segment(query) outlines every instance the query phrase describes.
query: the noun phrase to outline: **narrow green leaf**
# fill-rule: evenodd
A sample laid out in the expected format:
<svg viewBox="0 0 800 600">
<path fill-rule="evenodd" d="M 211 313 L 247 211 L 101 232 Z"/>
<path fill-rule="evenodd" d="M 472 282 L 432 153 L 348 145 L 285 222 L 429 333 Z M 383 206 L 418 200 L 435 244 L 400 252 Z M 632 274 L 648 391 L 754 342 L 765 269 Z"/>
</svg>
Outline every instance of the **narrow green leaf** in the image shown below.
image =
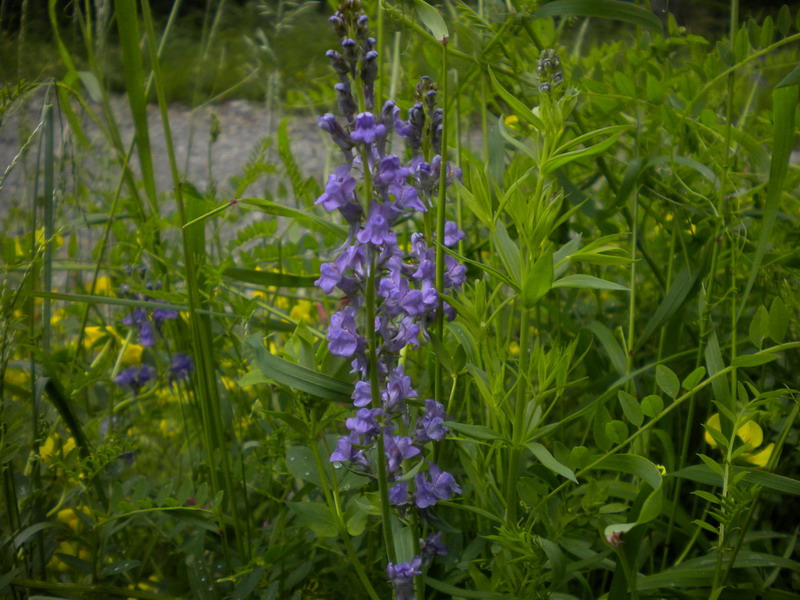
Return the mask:
<svg viewBox="0 0 800 600">
<path fill-rule="evenodd" d="M 523 120 L 533 127 L 538 130 L 543 130 L 544 126 L 540 119 L 534 114 L 531 109 L 527 107 L 519 100 L 504 88 L 497 80 L 491 68 L 488 68 L 489 75 L 495 90 L 498 94 L 509 106 L 515 115 Z"/>
<path fill-rule="evenodd" d="M 771 240 L 788 169 L 790 157 L 794 147 L 795 133 L 795 117 L 800 79 L 800 67 L 798 67 L 773 90 L 773 128 L 772 155 L 759 237 L 745 288 L 738 313 L 740 315 L 746 303 L 762 264 Z M 791 78 L 791 83 L 785 84 L 786 80 Z"/>
<path fill-rule="evenodd" d="M 533 18 L 582 16 L 603 18 L 621 21 L 644 27 L 658 34 L 662 33 L 662 24 L 658 17 L 652 12 L 635 4 L 614 0 L 558 0 L 541 5 L 533 14 Z"/>
<path fill-rule="evenodd" d="M 625 354 L 619 343 L 610 330 L 604 325 L 596 321 L 592 321 L 586 328 L 594 334 L 605 350 L 615 370 L 621 375 L 626 374 L 627 364 Z"/>
<path fill-rule="evenodd" d="M 738 355 L 732 362 L 733 367 L 756 367 L 778 359 L 778 355 L 774 354 L 760 354 L 752 354 Z"/>
<path fill-rule="evenodd" d="M 302 275 L 286 273 L 279 273 L 252 269 L 234 268 L 228 268 L 223 271 L 223 276 L 242 282 L 250 283 L 263 286 L 288 287 L 292 288 L 305 287 L 314 287 L 314 282 L 320 277 L 317 275 Z"/>
<path fill-rule="evenodd" d="M 709 376 L 712 376 L 723 370 L 725 367 L 716 334 L 713 330 L 709 335 L 706 346 L 705 353 L 706 365 L 708 369 Z M 727 381 L 723 378 L 718 378 L 712 381 L 712 386 L 716 400 L 720 402 L 725 406 L 730 406 L 730 389 Z"/>
<path fill-rule="evenodd" d="M 617 471 L 637 476 L 646 482 L 654 489 L 660 487 L 662 481 L 662 477 L 658 469 L 652 462 L 645 458 L 634 454 L 617 454 L 605 458 L 592 469 Z"/>
<path fill-rule="evenodd" d="M 325 220 L 315 215 L 288 207 L 266 200 L 258 198 L 246 198 L 239 201 L 240 205 L 258 209 L 264 212 L 293 219 L 311 229 L 323 233 L 332 234 L 343 239 L 346 237 L 347 233 L 346 229 L 340 226 Z"/>
<path fill-rule="evenodd" d="M 516 243 L 510 238 L 504 225 L 498 220 L 495 226 L 495 237 L 499 253 L 507 274 L 510 279 L 515 282 L 518 288 L 522 288 L 521 283 L 520 250 Z"/>
<path fill-rule="evenodd" d="M 445 421 L 443 424 L 452 430 L 473 438 L 490 441 L 503 439 L 504 438 L 488 427 L 480 425 L 472 425 L 464 423 Z"/>
<path fill-rule="evenodd" d="M 589 275 L 579 274 L 572 274 L 561 278 L 553 282 L 552 287 L 555 288 L 565 287 L 569 288 L 592 289 L 619 291 L 629 291 L 629 288 L 620 284 L 612 282 Z"/>
<path fill-rule="evenodd" d="M 636 520 L 637 525 L 647 523 L 655 519 L 661 514 L 663 503 L 663 488 L 659 487 L 654 489 L 653 489 L 644 502 Z"/>
<path fill-rule="evenodd" d="M 603 152 L 610 148 L 622 134 L 622 131 L 612 135 L 608 138 L 594 145 L 584 148 L 564 153 L 553 157 L 547 160 L 542 166 L 542 173 L 550 173 L 573 161 L 593 156 Z"/>
<path fill-rule="evenodd" d="M 640 348 L 648 338 L 671 318 L 687 300 L 702 269 L 697 268 L 691 269 L 687 266 L 678 273 L 666 295 L 636 341 L 636 349 Z"/>
<path fill-rule="evenodd" d="M 796 86 L 800 83 L 800 66 L 797 66 L 779 82 L 776 86 L 776 90 L 778 89 Z M 800 19 L 800 12 L 798 12 L 799 17 Z"/>
<path fill-rule="evenodd" d="M 261 371 L 261 375 L 275 382 L 320 398 L 335 401 L 347 402 L 352 395 L 353 389 L 352 384 L 339 380 L 319 372 L 285 360 L 273 355 L 267 351 L 263 344 L 260 336 L 256 335 L 248 338 L 247 343 L 254 349 L 256 368 Z"/>
<path fill-rule="evenodd" d="M 524 277 L 522 295 L 522 301 L 523 307 L 529 309 L 551 289 L 553 282 L 553 263 L 552 252 L 546 252 L 525 272 Z"/>
<path fill-rule="evenodd" d="M 577 484 L 578 482 L 572 470 L 555 459 L 548 449 L 538 442 L 529 442 L 526 446 L 539 461 L 548 469 L 572 481 Z"/>
</svg>

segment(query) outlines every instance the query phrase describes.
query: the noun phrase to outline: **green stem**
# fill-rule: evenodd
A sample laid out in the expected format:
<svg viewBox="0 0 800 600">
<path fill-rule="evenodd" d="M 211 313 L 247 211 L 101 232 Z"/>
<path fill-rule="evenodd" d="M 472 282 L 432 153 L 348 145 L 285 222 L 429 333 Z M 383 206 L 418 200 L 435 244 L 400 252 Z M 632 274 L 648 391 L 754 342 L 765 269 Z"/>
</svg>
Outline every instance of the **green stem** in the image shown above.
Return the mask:
<svg viewBox="0 0 800 600">
<path fill-rule="evenodd" d="M 317 424 L 315 410 L 311 409 L 311 425 L 312 437 L 310 445 L 319 477 L 322 490 L 329 508 L 334 512 L 337 528 L 349 559 L 367 593 L 372 600 L 379 600 L 379 597 L 371 583 L 358 557 L 347 530 L 342 511 L 335 474 L 331 473 L 333 486 L 329 486 L 327 478 L 328 472 L 321 457 L 316 437 Z"/>
<path fill-rule="evenodd" d="M 442 76 L 440 91 L 444 113 L 442 117 L 442 127 L 440 157 L 441 157 L 439 180 L 439 188 L 436 221 L 436 283 L 436 289 L 441 293 L 444 289 L 444 250 L 445 212 L 447 176 L 447 145 L 448 119 L 447 102 L 448 98 L 447 49 L 447 37 L 441 41 L 442 51 Z M 434 398 L 437 402 L 441 402 L 443 398 L 443 366 L 441 361 L 436 360 L 434 370 Z M 435 318 L 436 334 L 440 344 L 443 344 L 444 336 L 444 301 L 440 294 L 437 312 Z"/>
<path fill-rule="evenodd" d="M 377 333 L 375 329 L 375 270 L 376 266 L 374 249 L 371 245 L 368 250 L 369 254 L 369 270 L 366 293 L 367 328 L 368 340 L 369 368 L 369 380 L 373 408 L 382 408 L 378 375 L 377 352 Z M 382 426 L 377 441 L 377 452 L 376 461 L 378 465 L 378 481 L 383 525 L 384 541 L 389 562 L 397 563 L 392 527 L 390 505 L 388 495 L 388 478 L 385 451 L 385 430 Z"/>
</svg>

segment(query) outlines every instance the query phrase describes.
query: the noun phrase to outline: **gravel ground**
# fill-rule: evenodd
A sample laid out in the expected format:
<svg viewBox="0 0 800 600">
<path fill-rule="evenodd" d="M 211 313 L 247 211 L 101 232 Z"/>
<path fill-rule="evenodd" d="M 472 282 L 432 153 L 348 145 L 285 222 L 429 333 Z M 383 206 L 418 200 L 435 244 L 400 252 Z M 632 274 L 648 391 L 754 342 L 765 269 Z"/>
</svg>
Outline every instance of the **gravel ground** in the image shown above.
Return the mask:
<svg viewBox="0 0 800 600">
<path fill-rule="evenodd" d="M 237 175 L 270 133 L 270 124 L 262 104 L 237 100 L 195 109 L 177 105 L 169 107 L 169 117 L 179 168 L 184 178 L 203 192 L 209 185 L 208 156 L 212 113 L 219 120 L 220 135 L 211 147 L 213 169 L 212 176 L 218 189 L 218 197 L 225 198 L 233 193 L 230 176 Z M 86 133 L 92 144 L 91 150 L 79 149 L 72 142 L 72 134 L 65 119 L 56 115 L 58 125 L 56 139 L 57 154 L 62 157 L 58 188 L 70 190 L 75 177 L 90 185 L 113 189 L 120 168 L 114 164 L 109 145 L 99 127 L 91 119 L 83 118 Z M 303 174 L 321 177 L 329 144 L 322 143 L 316 124 L 316 116 L 309 115 L 290 116 L 288 128 L 292 150 Z M 14 160 L 26 138 L 25 132 L 35 129 L 40 120 L 42 101 L 34 97 L 26 107 L 7 114 L 0 128 L 0 178 Z M 0 209 L 6 209 L 12 204 L 28 202 L 24 182 L 31 182 L 38 143 L 36 138 L 29 147 L 25 158 L 17 162 L 0 190 Z M 157 106 L 151 105 L 148 109 L 151 140 L 158 191 L 165 192 L 172 188 L 164 135 Z M 132 139 L 134 129 L 130 112 L 125 97 L 112 97 L 113 111 L 126 145 Z M 263 180 L 249 191 L 255 194 L 270 184 Z M 275 132 L 281 119 L 276 114 L 272 120 Z M 278 163 L 277 150 L 273 150 L 270 162 Z M 277 147 L 277 135 L 273 134 L 272 149 Z"/>
</svg>

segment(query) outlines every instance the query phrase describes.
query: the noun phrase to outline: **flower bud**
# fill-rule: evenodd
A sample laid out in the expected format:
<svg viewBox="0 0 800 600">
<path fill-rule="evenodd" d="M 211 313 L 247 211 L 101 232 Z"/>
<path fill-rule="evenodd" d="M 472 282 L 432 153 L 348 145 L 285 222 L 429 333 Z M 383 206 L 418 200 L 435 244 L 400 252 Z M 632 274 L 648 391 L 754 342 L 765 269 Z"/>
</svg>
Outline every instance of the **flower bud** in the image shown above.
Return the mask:
<svg viewBox="0 0 800 600">
<path fill-rule="evenodd" d="M 346 117 L 348 121 L 352 121 L 355 113 L 357 109 L 357 105 L 353 97 L 349 84 L 339 83 L 334 86 L 334 88 L 337 93 L 339 109 L 342 115 Z"/>
</svg>

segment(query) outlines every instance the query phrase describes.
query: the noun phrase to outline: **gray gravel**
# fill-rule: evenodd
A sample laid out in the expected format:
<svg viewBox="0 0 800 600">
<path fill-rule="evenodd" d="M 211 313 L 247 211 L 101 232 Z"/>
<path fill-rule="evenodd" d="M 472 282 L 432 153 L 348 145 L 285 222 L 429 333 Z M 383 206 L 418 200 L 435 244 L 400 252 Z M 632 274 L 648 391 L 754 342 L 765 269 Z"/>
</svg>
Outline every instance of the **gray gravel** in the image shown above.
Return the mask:
<svg viewBox="0 0 800 600">
<path fill-rule="evenodd" d="M 210 127 L 213 113 L 219 121 L 219 136 L 211 146 L 212 176 L 220 199 L 231 197 L 234 189 L 229 178 L 241 174 L 244 166 L 267 138 L 272 139 L 269 161 L 278 165 L 277 144 L 277 128 L 281 118 L 274 114 L 271 124 L 262 104 L 239 100 L 193 109 L 178 105 L 169 107 L 169 117 L 179 168 L 184 179 L 203 191 L 209 187 L 209 159 Z M 96 123 L 84 113 L 81 120 L 92 146 L 89 151 L 77 145 L 65 118 L 56 112 L 57 129 L 56 142 L 57 154 L 61 159 L 57 187 L 69 192 L 77 179 L 95 189 L 113 189 L 119 170 L 106 137 Z M 288 128 L 292 149 L 303 174 L 323 179 L 326 157 L 330 144 L 323 143 L 316 125 L 316 116 L 310 114 L 290 116 Z M 13 109 L 7 114 L 0 128 L 0 179 L 15 158 L 28 135 L 41 121 L 42 98 L 32 98 L 24 106 Z M 30 145 L 25 155 L 19 159 L 0 189 L 0 208 L 6 209 L 12 204 L 29 203 L 39 136 Z M 148 109 L 150 133 L 158 192 L 168 192 L 172 185 L 164 135 L 158 108 L 152 104 Z M 113 111 L 126 146 L 132 139 L 134 128 L 126 97 L 112 97 Z M 247 193 L 255 195 L 273 186 L 266 175 Z M 100 115 L 99 104 L 91 107 Z M 138 159 L 133 163 L 138 172 Z"/>
</svg>

